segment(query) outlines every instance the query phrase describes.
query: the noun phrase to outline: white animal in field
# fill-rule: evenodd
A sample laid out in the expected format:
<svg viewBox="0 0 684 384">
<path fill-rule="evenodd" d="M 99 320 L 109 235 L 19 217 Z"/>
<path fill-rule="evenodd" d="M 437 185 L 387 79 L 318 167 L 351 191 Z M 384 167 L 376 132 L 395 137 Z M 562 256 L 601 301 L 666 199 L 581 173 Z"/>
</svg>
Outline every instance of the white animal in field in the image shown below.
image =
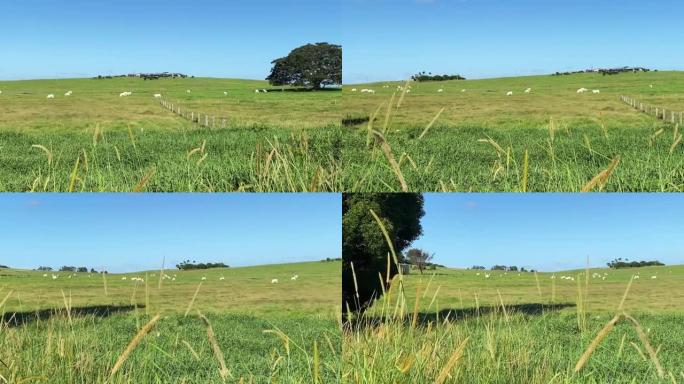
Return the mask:
<svg viewBox="0 0 684 384">
<path fill-rule="evenodd" d="M 43 274 L 43 277 L 47 277 L 48 275 L 47 274 Z"/>
<path fill-rule="evenodd" d="M 479 276 L 480 275 L 479 271 L 477 274 L 476 272 L 476 276 Z"/>
<path fill-rule="evenodd" d="M 595 89 L 591 91 L 593 92 L 591 93 L 596 94 L 600 94 L 600 90 L 599 89 Z"/>
<path fill-rule="evenodd" d="M 224 96 L 227 96 L 229 94 L 227 93 L 229 92 L 225 91 L 223 92 Z"/>
<path fill-rule="evenodd" d="M 222 276 L 218 279 L 221 281 L 225 280 L 225 277 Z"/>
<path fill-rule="evenodd" d="M 192 92 L 188 89 L 187 88 L 186 93 L 190 94 L 188 93 L 190 93 Z"/>
<path fill-rule="evenodd" d="M 276 284 L 278 283 L 278 279 L 272 279 L 271 282 L 271 284 Z"/>
<path fill-rule="evenodd" d="M 583 93 L 588 91 L 588 89 L 582 87 L 582 88 L 579 89 L 575 92 L 579 93 Z"/>
<path fill-rule="evenodd" d="M 530 93 L 531 92 L 531 88 L 526 88 L 524 91 L 524 93 Z"/>
<path fill-rule="evenodd" d="M 262 89 L 261 92 L 264 93 L 268 93 L 268 90 L 264 89 Z"/>
<path fill-rule="evenodd" d="M 648 86 L 651 88 L 653 88 L 653 85 L 651 84 Z"/>
<path fill-rule="evenodd" d="M 635 280 L 640 278 L 640 276 L 638 275 L 636 275 L 632 278 Z"/>
<path fill-rule="evenodd" d="M 440 93 L 444 92 L 443 88 L 441 88 L 436 91 L 439 93 Z"/>
<path fill-rule="evenodd" d="M 651 279 L 657 279 L 657 277 L 658 276 L 655 275 L 651 276 Z"/>
<path fill-rule="evenodd" d="M 491 277 L 490 276 L 490 274 L 485 273 L 484 277 L 487 278 Z"/>
<path fill-rule="evenodd" d="M 154 93 L 154 98 L 161 98 L 162 96 L 161 94 L 157 93 L 155 95 Z"/>
<path fill-rule="evenodd" d="M 206 281 L 206 277 L 204 275 L 201 279 L 202 281 Z"/>
<path fill-rule="evenodd" d="M 466 92 L 466 89 L 462 89 L 461 92 Z"/>
<path fill-rule="evenodd" d="M 2 91 L 0 89 L 0 94 L 2 94 Z"/>
<path fill-rule="evenodd" d="M 383 88 L 389 88 L 389 85 L 384 85 Z"/>
<path fill-rule="evenodd" d="M 505 94 L 508 96 L 512 96 L 513 94 L 513 92 L 511 91 L 509 91 Z"/>
<path fill-rule="evenodd" d="M 54 99 L 54 94 L 48 94 L 47 97 L 47 99 Z"/>
<path fill-rule="evenodd" d="M 557 278 L 556 277 L 554 273 L 550 278 L 553 279 Z"/>
<path fill-rule="evenodd" d="M 63 95 L 67 97 L 72 95 L 73 92 L 70 90 L 68 91 Z"/>
<path fill-rule="evenodd" d="M 411 89 L 407 89 L 406 92 L 406 93 L 410 93 L 411 91 Z M 371 93 L 376 93 L 374 91 Z"/>
<path fill-rule="evenodd" d="M 175 281 L 176 279 L 174 276 L 171 280 L 171 281 Z"/>
<path fill-rule="evenodd" d="M 129 91 L 125 91 L 125 92 L 120 93 L 119 97 L 124 97 L 129 96 L 133 93 Z"/>
<path fill-rule="evenodd" d="M 52 274 L 52 279 L 54 280 L 58 278 L 58 276 L 54 274 Z"/>
<path fill-rule="evenodd" d="M 356 88 L 352 88 L 351 91 L 351 92 L 355 92 L 358 90 Z"/>
<path fill-rule="evenodd" d="M 127 278 L 128 277 L 124 276 L 120 279 L 123 280 L 127 280 Z"/>
<path fill-rule="evenodd" d="M 293 281 L 297 280 L 299 276 L 296 274 L 292 276 L 291 279 Z"/>
</svg>

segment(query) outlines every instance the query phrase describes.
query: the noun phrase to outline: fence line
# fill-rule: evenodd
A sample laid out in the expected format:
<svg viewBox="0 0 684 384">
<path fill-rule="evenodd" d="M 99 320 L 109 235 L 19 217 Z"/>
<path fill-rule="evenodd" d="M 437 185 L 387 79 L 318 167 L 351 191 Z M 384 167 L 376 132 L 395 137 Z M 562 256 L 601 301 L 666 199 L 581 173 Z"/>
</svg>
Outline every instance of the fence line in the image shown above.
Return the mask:
<svg viewBox="0 0 684 384">
<path fill-rule="evenodd" d="M 197 124 L 201 127 L 212 128 L 227 128 L 228 119 L 224 117 L 211 116 L 207 114 L 203 114 L 199 112 L 189 111 L 182 107 L 167 100 L 161 99 L 160 104 L 162 107 L 179 116 L 187 120 Z"/>
<path fill-rule="evenodd" d="M 684 112 L 680 112 L 671 110 L 664 108 L 652 106 L 630 97 L 621 95 L 620 98 L 621 101 L 642 112 L 647 114 L 652 115 L 656 118 L 673 124 L 677 124 L 682 125 L 684 122 Z"/>
</svg>

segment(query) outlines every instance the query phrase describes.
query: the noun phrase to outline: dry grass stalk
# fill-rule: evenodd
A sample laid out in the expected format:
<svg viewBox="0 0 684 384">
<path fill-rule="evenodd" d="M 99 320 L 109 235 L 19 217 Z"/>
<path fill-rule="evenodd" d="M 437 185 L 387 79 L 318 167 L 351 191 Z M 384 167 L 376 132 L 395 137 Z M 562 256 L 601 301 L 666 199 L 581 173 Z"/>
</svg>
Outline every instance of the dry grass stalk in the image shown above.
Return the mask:
<svg viewBox="0 0 684 384">
<path fill-rule="evenodd" d="M 418 138 L 418 140 L 422 139 L 424 136 L 433 125 L 445 109 L 445 107 L 442 107 L 439 111 L 433 118 L 428 125 L 427 125 Z"/>
<path fill-rule="evenodd" d="M 226 366 L 224 357 L 219 345 L 217 341 L 212 327 L 209 321 L 205 316 L 198 312 L 198 315 L 205 325 L 207 329 L 207 336 L 212 348 L 215 357 L 219 365 L 219 373 L 224 382 L 230 375 L 230 373 Z"/>
<path fill-rule="evenodd" d="M 403 192 L 407 192 L 408 188 L 407 184 L 398 164 L 394 158 L 392 154 L 391 148 L 384 137 L 381 133 L 377 131 L 373 131 L 373 133 L 379 142 L 382 150 L 398 180 L 400 182 L 401 188 Z"/>
<path fill-rule="evenodd" d="M 586 184 L 582 187 L 581 192 L 588 192 L 592 190 L 598 186 L 601 191 L 606 183 L 608 179 L 612 174 L 620 161 L 620 155 L 616 155 L 612 160 L 607 168 L 600 172 L 595 176 Z"/>
<path fill-rule="evenodd" d="M 141 192 L 149 180 L 156 172 L 156 168 L 153 167 L 153 168 L 148 171 L 140 181 L 136 187 L 134 188 L 133 192 Z"/>
<path fill-rule="evenodd" d="M 665 374 L 664 370 L 657 357 L 657 353 L 650 343 L 646 334 L 638 321 L 627 313 L 623 313 L 623 316 L 628 320 L 632 322 L 638 336 L 647 351 L 657 370 L 659 378 L 664 378 Z"/>
<path fill-rule="evenodd" d="M 613 329 L 616 324 L 621 318 L 623 314 L 616 314 L 601 330 L 593 340 L 575 365 L 574 372 L 579 372 L 585 365 L 592 354 L 598 346 L 608 334 Z"/>
<path fill-rule="evenodd" d="M 440 373 L 435 381 L 435 384 L 442 384 L 450 377 L 450 373 L 463 355 L 463 352 L 466 346 L 469 339 L 467 336 L 459 345 L 455 351 L 454 351 L 444 367 L 442 369 Z"/>
<path fill-rule="evenodd" d="M 128 357 L 139 344 L 142 340 L 154 327 L 157 322 L 162 316 L 158 314 L 153 318 L 144 326 L 140 330 L 127 346 L 127 347 L 119 357 L 110 372 L 110 379 L 120 369 L 122 365 Z"/>
<path fill-rule="evenodd" d="M 53 156 L 50 150 L 48 150 L 45 146 L 37 144 L 33 144 L 32 146 L 31 144 L 31 148 L 36 148 L 41 150 L 46 153 L 48 165 L 51 165 L 53 157 Z"/>
<path fill-rule="evenodd" d="M 184 315 L 184 317 L 188 317 L 187 316 L 190 311 L 199 292 L 202 282 L 200 282 L 197 287 L 195 292 L 190 302 L 189 303 Z"/>
</svg>

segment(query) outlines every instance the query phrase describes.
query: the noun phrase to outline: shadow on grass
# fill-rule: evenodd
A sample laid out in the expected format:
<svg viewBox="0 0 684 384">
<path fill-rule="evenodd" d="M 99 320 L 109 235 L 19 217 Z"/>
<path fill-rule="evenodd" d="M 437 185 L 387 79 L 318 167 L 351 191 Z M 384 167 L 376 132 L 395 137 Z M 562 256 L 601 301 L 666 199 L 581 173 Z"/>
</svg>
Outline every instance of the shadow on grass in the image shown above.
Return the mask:
<svg viewBox="0 0 684 384">
<path fill-rule="evenodd" d="M 10 327 L 18 327 L 32 322 L 49 320 L 52 317 L 56 316 L 67 317 L 67 313 L 65 309 L 62 308 L 58 309 L 46 309 L 28 312 L 10 312 L 2 314 L 2 321 L 5 326 Z M 133 310 L 135 306 L 129 305 L 92 305 L 94 306 L 76 307 L 71 308 L 71 318 L 89 316 L 103 318 L 120 313 L 128 312 Z M 144 305 L 137 305 L 138 309 L 144 308 Z"/>
<path fill-rule="evenodd" d="M 416 320 L 417 326 L 424 326 L 429 323 L 442 322 L 454 322 L 467 320 L 487 316 L 493 314 L 504 316 L 501 306 L 481 306 L 478 308 L 454 308 L 444 309 L 438 312 L 418 312 Z M 575 307 L 575 303 L 558 303 L 554 304 L 526 303 L 525 304 L 505 305 L 506 315 L 521 314 L 527 316 L 538 316 L 546 313 L 558 311 L 570 307 Z M 363 316 L 354 320 L 349 323 L 352 327 L 376 327 L 387 320 L 379 316 Z M 409 325 L 413 322 L 413 313 L 409 313 L 405 318 L 399 321 Z"/>
</svg>

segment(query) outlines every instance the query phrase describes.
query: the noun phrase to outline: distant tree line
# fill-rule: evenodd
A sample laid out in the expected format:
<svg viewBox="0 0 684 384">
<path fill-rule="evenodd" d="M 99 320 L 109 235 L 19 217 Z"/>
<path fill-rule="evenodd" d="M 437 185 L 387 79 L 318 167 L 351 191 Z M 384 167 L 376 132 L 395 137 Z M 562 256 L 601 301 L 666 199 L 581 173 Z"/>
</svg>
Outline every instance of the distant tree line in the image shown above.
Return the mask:
<svg viewBox="0 0 684 384">
<path fill-rule="evenodd" d="M 636 73 L 637 72 L 648 72 L 652 70 L 647 68 L 641 67 L 632 67 L 624 66 L 626 67 L 610 68 L 588 69 L 576 71 L 556 72 L 551 75 L 553 76 L 570 75 L 574 74 L 587 73 L 600 73 L 603 75 L 611 75 L 628 72 Z"/>
<path fill-rule="evenodd" d="M 459 80 L 466 80 L 465 78 L 457 74 L 455 75 L 446 75 L 448 74 L 440 75 L 434 75 L 430 72 L 423 71 L 418 73 L 411 76 L 412 80 L 420 82 L 431 81 L 436 81 Z"/>
<path fill-rule="evenodd" d="M 228 268 L 230 267 L 222 262 L 211 263 L 213 262 L 203 263 L 197 263 L 195 260 L 191 261 L 188 259 L 176 265 L 176 268 L 180 270 L 194 270 L 214 268 Z"/>
<path fill-rule="evenodd" d="M 5 265 L 0 265 L 0 269 L 8 269 L 9 267 Z"/>
<path fill-rule="evenodd" d="M 524 267 L 511 266 L 499 265 L 495 265 L 490 268 L 490 270 L 496 271 L 527 272 L 535 272 L 535 270 L 533 269 L 528 270 Z M 486 270 L 486 267 L 479 265 L 475 265 L 470 268 L 470 269 L 477 270 Z"/>
<path fill-rule="evenodd" d="M 626 268 L 630 268 L 650 266 L 661 266 L 665 265 L 665 264 L 656 260 L 652 261 L 628 261 L 628 259 L 617 258 L 607 263 L 607 266 L 614 269 Z"/>
<path fill-rule="evenodd" d="M 98 75 L 92 79 L 107 79 L 128 77 L 129 78 L 142 78 L 145 80 L 153 80 L 161 78 L 185 78 L 190 77 L 186 74 L 178 73 L 163 72 L 161 73 L 135 73 L 116 75 L 105 75 L 107 76 Z"/>
<path fill-rule="evenodd" d="M 323 262 L 329 262 L 340 261 L 343 259 L 341 258 L 328 258 L 330 257 L 327 258 L 320 261 Z"/>
<path fill-rule="evenodd" d="M 86 267 L 64 266 L 63 266 L 58 269 L 58 271 L 63 272 L 73 272 L 88 273 L 86 272 L 95 273 L 99 273 L 94 268 L 90 268 L 90 270 Z M 40 266 L 35 270 L 40 271 L 53 271 L 53 268 L 48 266 Z M 104 273 L 108 273 L 105 270 Z"/>
</svg>

